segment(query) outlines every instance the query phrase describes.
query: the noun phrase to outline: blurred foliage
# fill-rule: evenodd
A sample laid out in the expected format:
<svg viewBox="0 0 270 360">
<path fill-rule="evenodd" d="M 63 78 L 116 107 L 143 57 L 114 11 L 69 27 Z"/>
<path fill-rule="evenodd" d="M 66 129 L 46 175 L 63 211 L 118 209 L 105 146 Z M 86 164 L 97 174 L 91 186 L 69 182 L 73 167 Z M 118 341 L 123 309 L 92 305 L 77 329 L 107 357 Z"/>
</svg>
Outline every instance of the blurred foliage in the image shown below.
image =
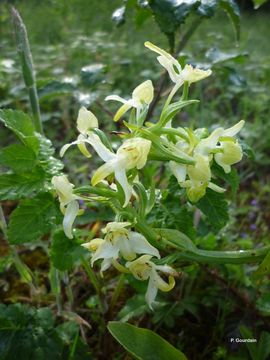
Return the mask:
<svg viewBox="0 0 270 360">
<path fill-rule="evenodd" d="M 210 213 L 210 224 L 190 206 L 183 205 L 177 214 L 181 189 L 172 181 L 163 184 L 162 169 L 158 179 L 164 188 L 147 220 L 154 226 L 172 228 L 187 234 L 201 248 L 211 250 L 253 249 L 269 242 L 270 205 L 269 200 L 270 104 L 270 48 L 268 34 L 269 13 L 263 13 L 263 1 L 254 1 L 256 6 L 262 5 L 261 10 L 243 15 L 240 40 L 236 48 L 233 29 L 220 8 L 213 14 L 217 1 L 206 2 L 190 1 L 179 17 L 179 2 L 165 0 L 174 10 L 163 12 L 163 1 L 149 1 L 150 9 L 146 1 L 90 1 L 29 0 L 0 2 L 0 107 L 28 111 L 28 98 L 22 81 L 9 14 L 8 4 L 12 3 L 18 8 L 27 26 L 37 75 L 37 84 L 45 133 L 57 149 L 74 137 L 77 109 L 84 104 L 98 114 L 102 129 L 111 128 L 114 105 L 104 105 L 104 95 L 112 92 L 128 97 L 130 90 L 147 77 L 157 82 L 160 73 L 152 58 L 143 48 L 143 42 L 148 39 L 168 49 L 167 36 L 177 46 L 183 27 L 189 28 L 197 18 L 213 16 L 211 20 L 203 19 L 198 30 L 181 54 L 180 61 L 212 67 L 214 74 L 207 81 L 191 89 L 192 98 L 198 98 L 202 103 L 182 112 L 174 121 L 178 123 L 202 127 L 233 123 L 243 118 L 247 121 L 243 135 L 246 144 L 246 151 L 250 156 L 249 146 L 253 149 L 254 161 L 247 158 L 239 167 L 240 183 L 236 173 L 221 178 L 230 188 L 227 213 Z M 75 242 L 69 242 L 60 231 L 52 238 L 51 257 L 54 271 L 49 273 L 48 232 L 60 223 L 60 213 L 50 192 L 49 178 L 64 167 L 72 176 L 78 175 L 81 182 L 88 181 L 94 162 L 83 163 L 76 149 L 70 150 L 69 160 L 62 165 L 57 159 L 50 142 L 46 137 L 34 138 L 26 115 L 11 119 L 6 110 L 0 110 L 0 119 L 15 135 L 1 124 L 0 177 L 1 190 L 0 195 L 9 224 L 8 232 L 11 244 L 25 244 L 18 247 L 20 256 L 33 274 L 32 289 L 18 276 L 12 252 L 3 238 L 0 244 L 0 296 L 3 303 L 0 307 L 0 348 L 2 359 L 31 359 L 66 359 L 107 358 L 124 359 L 127 355 L 110 340 L 104 329 L 104 316 L 99 312 L 97 296 L 78 262 L 83 253 L 78 238 L 86 240 L 98 233 L 102 222 L 110 220 L 113 214 L 93 203 L 78 220 L 79 227 Z M 182 273 L 174 293 L 166 297 L 159 295 L 159 307 L 153 315 L 144 304 L 145 284 L 133 279 L 126 280 L 132 287 L 125 287 L 111 313 L 105 316 L 105 321 L 115 319 L 151 328 L 184 352 L 191 359 L 267 359 L 269 355 L 270 314 L 269 273 L 261 270 L 270 263 L 268 256 L 256 273 L 253 265 L 235 265 L 203 266 L 182 261 L 178 266 Z M 103 279 L 97 274 L 105 298 L 110 301 L 118 280 L 113 270 Z M 245 336 L 257 338 L 253 348 L 247 344 L 230 342 L 230 338 L 240 338 Z M 144 175 L 150 184 L 155 167 L 144 169 Z M 217 203 L 225 199 L 212 198 L 210 190 L 205 201 Z M 32 223 L 23 223 L 25 211 L 32 216 Z M 63 310 L 63 317 L 57 316 L 59 309 Z M 170 22 L 172 28 L 167 28 L 165 20 Z M 34 202 L 29 203 L 28 197 L 34 198 Z M 21 204 L 13 211 L 19 199 Z M 165 30 L 165 37 L 158 28 Z M 226 227 L 224 219 L 230 219 Z M 200 209 L 204 212 L 203 202 Z"/>
</svg>

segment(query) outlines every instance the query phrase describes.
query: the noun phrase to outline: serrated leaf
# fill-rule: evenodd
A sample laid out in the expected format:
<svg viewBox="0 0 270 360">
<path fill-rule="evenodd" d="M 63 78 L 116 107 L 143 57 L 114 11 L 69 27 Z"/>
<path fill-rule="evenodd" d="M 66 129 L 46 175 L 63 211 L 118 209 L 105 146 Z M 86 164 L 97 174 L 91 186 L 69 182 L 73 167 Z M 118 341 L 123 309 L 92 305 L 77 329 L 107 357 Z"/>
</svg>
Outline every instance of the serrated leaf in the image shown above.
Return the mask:
<svg viewBox="0 0 270 360">
<path fill-rule="evenodd" d="M 0 164 L 2 165 L 10 168 L 16 172 L 25 172 L 32 169 L 36 166 L 37 161 L 36 154 L 29 148 L 23 145 L 19 144 L 13 144 L 0 150 Z"/>
<path fill-rule="evenodd" d="M 37 134 L 38 139 L 40 144 L 40 150 L 39 148 L 38 158 L 44 171 L 45 171 L 48 176 L 50 181 L 51 177 L 55 175 L 58 175 L 63 168 L 64 166 L 62 162 L 54 157 L 55 150 L 52 145 L 51 141 L 45 137 L 39 134 Z"/>
<path fill-rule="evenodd" d="M 4 123 L 6 127 L 13 131 L 16 136 L 27 146 L 32 149 L 36 154 L 39 147 L 39 142 L 35 135 L 35 131 L 34 126 L 30 117 L 26 114 L 20 111 L 8 110 L 0 110 L 0 120 Z"/>
<path fill-rule="evenodd" d="M 232 23 L 235 31 L 236 36 L 236 40 L 238 41 L 240 37 L 240 11 L 237 2 L 234 0 L 221 0 L 219 4 L 219 5 L 227 14 L 231 20 Z"/>
<path fill-rule="evenodd" d="M 215 175 L 223 180 L 227 183 L 228 183 L 231 188 L 231 190 L 233 197 L 235 197 L 237 193 L 239 187 L 240 181 L 237 171 L 235 168 L 232 168 L 230 173 L 225 173 L 222 167 L 221 167 L 215 163 L 214 163 L 211 169 Z"/>
<path fill-rule="evenodd" d="M 114 338 L 130 353 L 137 359 L 144 360 L 187 360 L 186 356 L 180 351 L 174 347 L 164 339 L 152 331 L 147 329 L 141 328 L 135 326 L 130 324 L 113 321 L 109 322 L 108 329 Z"/>
<path fill-rule="evenodd" d="M 161 31 L 167 35 L 172 42 L 172 37 L 178 28 L 185 20 L 192 10 L 197 8 L 200 4 L 200 1 L 196 0 L 191 0 L 187 2 L 178 2 L 174 0 L 149 0 L 149 5 L 153 12 L 155 19 L 159 26 Z"/>
<path fill-rule="evenodd" d="M 217 5 L 218 1 L 216 0 L 211 0 L 203 1 L 201 0 L 201 2 L 198 8 L 197 12 L 200 16 L 205 17 L 212 17 L 215 13 L 215 12 Z"/>
<path fill-rule="evenodd" d="M 6 174 L 0 175 L 0 200 L 15 200 L 30 197 L 44 190 L 45 186 L 45 174 L 42 168 L 36 167 L 32 173 L 30 172 L 27 174 Z"/>
<path fill-rule="evenodd" d="M 41 236 L 46 234 L 52 230 L 55 226 L 56 221 L 59 214 L 59 211 L 54 198 L 49 194 L 40 194 L 38 197 L 21 201 L 17 208 L 12 212 L 8 226 L 8 239 L 11 244 L 21 244 L 38 240 Z"/>
<path fill-rule="evenodd" d="M 210 225 L 213 231 L 217 232 L 226 225 L 229 219 L 228 210 L 228 206 L 227 202 L 223 193 L 218 193 L 210 189 L 207 189 L 205 196 L 198 201 L 196 205 L 203 213 L 206 216 L 206 220 Z"/>
<path fill-rule="evenodd" d="M 87 252 L 79 243 L 77 243 L 76 239 L 72 239 L 67 238 L 62 230 L 54 234 L 51 248 L 50 257 L 51 255 L 51 260 L 55 268 L 62 271 L 71 270 L 74 266 L 77 261 Z"/>
</svg>

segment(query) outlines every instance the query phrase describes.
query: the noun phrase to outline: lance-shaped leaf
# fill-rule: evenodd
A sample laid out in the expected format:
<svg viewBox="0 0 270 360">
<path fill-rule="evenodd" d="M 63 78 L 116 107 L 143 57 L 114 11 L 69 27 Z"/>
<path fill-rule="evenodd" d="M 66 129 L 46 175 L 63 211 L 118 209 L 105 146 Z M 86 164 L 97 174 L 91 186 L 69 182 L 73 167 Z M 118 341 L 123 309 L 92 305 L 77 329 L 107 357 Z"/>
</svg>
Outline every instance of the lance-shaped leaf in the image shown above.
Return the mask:
<svg viewBox="0 0 270 360">
<path fill-rule="evenodd" d="M 133 356 L 137 359 L 142 360 L 185 360 L 187 359 L 185 355 L 160 336 L 148 329 L 140 328 L 130 324 L 113 321 L 110 321 L 108 327 L 109 331 L 116 340 Z"/>
</svg>

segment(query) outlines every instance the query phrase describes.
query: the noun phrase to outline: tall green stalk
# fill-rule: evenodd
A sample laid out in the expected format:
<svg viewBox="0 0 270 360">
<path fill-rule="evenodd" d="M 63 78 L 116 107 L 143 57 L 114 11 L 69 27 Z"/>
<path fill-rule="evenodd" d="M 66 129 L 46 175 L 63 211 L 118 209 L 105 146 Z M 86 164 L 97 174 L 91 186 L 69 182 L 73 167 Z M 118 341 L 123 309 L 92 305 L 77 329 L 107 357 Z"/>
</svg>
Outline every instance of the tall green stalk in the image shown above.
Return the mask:
<svg viewBox="0 0 270 360">
<path fill-rule="evenodd" d="M 37 132 L 43 133 L 43 129 L 41 120 L 39 103 L 37 91 L 35 75 L 32 57 L 29 44 L 27 32 L 25 25 L 20 15 L 16 9 L 12 7 L 11 10 L 11 14 L 13 22 L 14 27 L 17 46 L 17 52 L 18 52 L 22 69 L 22 73 L 25 85 L 28 91 L 30 103 L 32 111 L 33 117 L 33 121 L 35 128 Z"/>
</svg>

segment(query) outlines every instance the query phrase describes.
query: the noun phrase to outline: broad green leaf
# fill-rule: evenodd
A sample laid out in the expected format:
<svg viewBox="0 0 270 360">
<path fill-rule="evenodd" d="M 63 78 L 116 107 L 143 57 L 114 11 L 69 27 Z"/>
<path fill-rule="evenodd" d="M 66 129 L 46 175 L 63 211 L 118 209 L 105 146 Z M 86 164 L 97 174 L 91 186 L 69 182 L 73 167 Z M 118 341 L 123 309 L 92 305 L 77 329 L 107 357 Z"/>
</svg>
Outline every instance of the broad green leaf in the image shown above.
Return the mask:
<svg viewBox="0 0 270 360">
<path fill-rule="evenodd" d="M 165 240 L 170 241 L 170 242 L 175 244 L 180 247 L 184 250 L 188 250 L 191 251 L 195 249 L 197 249 L 196 248 L 192 241 L 183 233 L 177 230 L 171 229 L 155 229 L 155 232 L 157 232 L 161 238 L 165 238 Z"/>
<path fill-rule="evenodd" d="M 34 126 L 30 117 L 26 114 L 20 111 L 8 110 L 0 110 L 0 120 L 4 123 L 6 127 L 13 131 L 16 136 L 27 146 L 32 149 L 36 153 L 39 147 L 39 142 L 35 135 L 35 131 Z"/>
<path fill-rule="evenodd" d="M 256 9 L 257 9 L 261 6 L 268 1 L 270 0 L 253 0 L 255 10 Z"/>
<path fill-rule="evenodd" d="M 260 338 L 258 346 L 258 359 L 262 360 L 266 360 L 269 359 L 270 351 L 270 333 L 265 331 L 263 331 L 260 336 Z"/>
<path fill-rule="evenodd" d="M 62 271 L 71 270 L 75 264 L 87 251 L 78 243 L 76 239 L 68 239 L 65 235 L 62 229 L 54 234 L 51 248 L 50 257 L 51 255 L 51 260 L 55 268 Z"/>
<path fill-rule="evenodd" d="M 45 174 L 42 168 L 36 167 L 32 173 L 31 172 L 23 174 L 6 174 L 0 175 L 0 200 L 13 200 L 25 198 L 30 197 L 40 192 L 43 192 L 45 188 Z"/>
<path fill-rule="evenodd" d="M 243 62 L 244 60 L 248 55 L 248 53 L 244 52 L 245 53 L 240 53 L 235 51 L 233 52 L 224 52 L 219 49 L 215 47 L 210 49 L 206 52 L 206 56 L 212 64 L 216 64 L 223 63 L 227 61 Z"/>
<path fill-rule="evenodd" d="M 197 13 L 203 17 L 211 17 L 214 15 L 218 2 L 218 0 L 211 0 L 203 1 L 201 0 L 198 8 Z"/>
<path fill-rule="evenodd" d="M 221 0 L 219 4 L 219 5 L 227 14 L 231 20 L 235 31 L 236 36 L 236 40 L 238 41 L 240 37 L 240 11 L 237 2 L 234 0 Z"/>
<path fill-rule="evenodd" d="M 245 345 L 246 345 L 252 360 L 259 360 L 257 351 L 258 351 L 256 343 L 248 342 L 246 342 Z M 243 326 L 239 326 L 239 328 L 241 335 L 244 339 L 250 339 L 254 338 L 253 334 L 252 333 L 247 327 Z"/>
<path fill-rule="evenodd" d="M 210 189 L 207 189 L 205 196 L 199 200 L 195 205 L 202 211 L 210 225 L 212 229 L 216 232 L 225 226 L 229 219 L 228 210 L 228 206 L 227 202 L 223 193 L 218 193 Z"/>
<path fill-rule="evenodd" d="M 42 86 L 38 90 L 39 99 L 42 101 L 51 99 L 64 95 L 70 94 L 75 90 L 75 86 L 72 83 L 50 79 L 45 83 L 43 82 Z"/>
<path fill-rule="evenodd" d="M 137 359 L 142 360 L 185 360 L 187 359 L 183 353 L 174 347 L 163 338 L 152 331 L 147 329 L 137 327 L 133 325 L 119 322 L 111 321 L 108 326 L 108 328 L 113 337 L 130 353 Z"/>
<path fill-rule="evenodd" d="M 21 244 L 38 240 L 41 236 L 50 232 L 55 226 L 55 224 L 59 215 L 59 211 L 54 198 L 49 194 L 41 194 L 33 199 L 29 199 L 21 201 L 17 208 L 12 212 L 8 226 L 8 239 L 11 244 Z"/>
<path fill-rule="evenodd" d="M 252 278 L 255 280 L 259 280 L 262 276 L 269 274 L 270 274 L 270 251 L 265 257 L 263 261 L 261 263 L 256 271 L 252 274 Z"/>
<path fill-rule="evenodd" d="M 29 148 L 21 144 L 13 144 L 0 150 L 0 164 L 10 168 L 16 172 L 25 172 L 34 168 L 37 162 L 36 154 Z"/>
</svg>

